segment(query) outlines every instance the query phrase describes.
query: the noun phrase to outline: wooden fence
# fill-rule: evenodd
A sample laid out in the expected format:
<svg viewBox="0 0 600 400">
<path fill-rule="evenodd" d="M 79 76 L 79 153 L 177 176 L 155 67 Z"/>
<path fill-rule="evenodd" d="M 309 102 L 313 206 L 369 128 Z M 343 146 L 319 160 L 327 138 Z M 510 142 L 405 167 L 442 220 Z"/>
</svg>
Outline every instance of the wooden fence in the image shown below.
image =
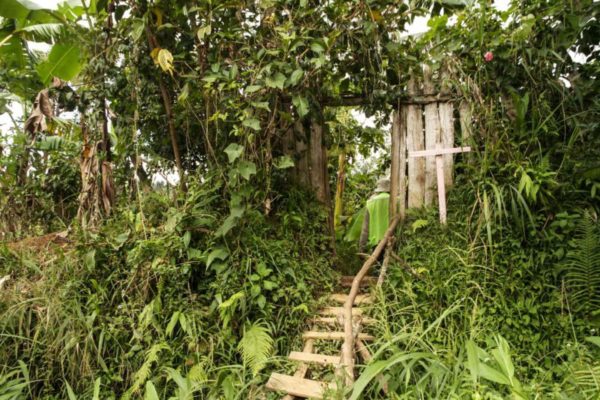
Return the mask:
<svg viewBox="0 0 600 400">
<path fill-rule="evenodd" d="M 449 96 L 443 73 L 439 78 L 441 89 L 436 92 L 430 67 L 423 66 L 423 80 L 410 79 L 408 86 L 408 100 L 399 103 L 392 117 L 392 126 L 391 215 L 399 213 L 402 219 L 407 208 L 417 208 L 433 205 L 437 199 L 436 166 L 435 157 L 407 157 L 410 152 L 440 148 L 452 148 L 457 144 L 462 145 L 468 144 L 471 133 L 471 118 L 469 105 L 462 102 L 458 108 L 460 119 L 460 141 L 456 143 L 455 130 L 455 103 Z M 453 174 L 454 154 L 445 154 L 444 159 L 444 181 L 447 188 L 453 185 Z M 422 99 L 414 102 L 410 99 Z M 398 204 L 394 210 L 393 204 Z"/>
</svg>

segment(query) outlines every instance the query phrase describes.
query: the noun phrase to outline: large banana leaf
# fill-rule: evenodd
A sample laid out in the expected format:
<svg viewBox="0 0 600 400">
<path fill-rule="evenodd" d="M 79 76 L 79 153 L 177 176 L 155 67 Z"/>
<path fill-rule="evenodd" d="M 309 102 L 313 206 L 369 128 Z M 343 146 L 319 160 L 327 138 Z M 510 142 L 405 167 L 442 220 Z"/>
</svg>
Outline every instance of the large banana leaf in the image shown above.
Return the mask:
<svg viewBox="0 0 600 400">
<path fill-rule="evenodd" d="M 48 84 L 54 76 L 66 81 L 73 79 L 80 71 L 82 67 L 81 56 L 81 49 L 75 44 L 66 44 L 56 43 L 53 47 L 49 54 L 48 59 L 37 66 L 36 69 L 42 81 L 46 84 Z"/>
</svg>

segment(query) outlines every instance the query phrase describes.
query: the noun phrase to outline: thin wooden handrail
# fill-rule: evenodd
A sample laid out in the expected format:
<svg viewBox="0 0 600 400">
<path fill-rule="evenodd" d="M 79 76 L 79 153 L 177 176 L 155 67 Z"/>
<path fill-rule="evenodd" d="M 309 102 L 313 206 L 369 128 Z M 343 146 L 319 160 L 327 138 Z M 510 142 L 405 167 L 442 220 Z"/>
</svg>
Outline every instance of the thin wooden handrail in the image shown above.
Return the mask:
<svg viewBox="0 0 600 400">
<path fill-rule="evenodd" d="M 354 343 L 354 339 L 352 319 L 352 310 L 354 302 L 359 290 L 361 282 L 380 255 L 384 249 L 390 237 L 392 236 L 399 221 L 399 217 L 397 216 L 390 221 L 390 224 L 384 235 L 373 252 L 365 262 L 354 278 L 349 295 L 344 304 L 344 342 L 342 348 L 342 362 L 344 366 L 346 374 L 346 383 L 351 385 L 354 381 L 354 359 L 353 355 Z"/>
</svg>

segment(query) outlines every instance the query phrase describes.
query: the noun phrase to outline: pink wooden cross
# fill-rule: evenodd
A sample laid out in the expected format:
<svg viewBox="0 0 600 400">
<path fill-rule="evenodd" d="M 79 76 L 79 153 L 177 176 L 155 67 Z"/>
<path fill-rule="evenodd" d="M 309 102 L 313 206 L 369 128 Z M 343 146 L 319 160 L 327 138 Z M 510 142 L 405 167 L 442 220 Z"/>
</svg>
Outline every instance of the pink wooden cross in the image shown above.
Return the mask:
<svg viewBox="0 0 600 400">
<path fill-rule="evenodd" d="M 440 218 L 440 222 L 445 225 L 447 221 L 446 198 L 445 188 L 443 155 L 457 153 L 468 152 L 472 151 L 470 147 L 459 147 L 442 149 L 440 145 L 438 144 L 436 149 L 430 149 L 418 151 L 410 151 L 408 156 L 413 158 L 418 157 L 424 157 L 435 156 L 436 160 L 436 169 Z"/>
</svg>

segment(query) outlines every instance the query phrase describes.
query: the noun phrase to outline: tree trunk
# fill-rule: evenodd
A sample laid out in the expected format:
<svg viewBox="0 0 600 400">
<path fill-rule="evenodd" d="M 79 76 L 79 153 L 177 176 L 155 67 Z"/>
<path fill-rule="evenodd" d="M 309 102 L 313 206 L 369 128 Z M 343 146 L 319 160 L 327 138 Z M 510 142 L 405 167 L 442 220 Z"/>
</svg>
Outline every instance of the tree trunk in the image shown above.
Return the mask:
<svg viewBox="0 0 600 400">
<path fill-rule="evenodd" d="M 311 125 L 310 152 L 310 182 L 312 187 L 316 194 L 317 199 L 324 204 L 329 204 L 328 192 L 327 169 L 326 150 L 323 144 L 323 127 L 319 122 L 312 121 Z"/>
<path fill-rule="evenodd" d="M 296 179 L 299 184 L 305 187 L 309 187 L 310 180 L 309 175 L 308 151 L 306 131 L 301 121 L 296 121 L 294 124 L 295 150 L 297 157 L 297 164 L 295 167 Z"/>
<path fill-rule="evenodd" d="M 176 167 L 178 171 L 180 187 L 184 192 L 187 191 L 186 181 L 181 159 L 180 154 L 179 146 L 177 141 L 177 137 L 172 109 L 172 101 L 166 85 L 160 73 L 158 76 L 158 81 L 164 106 L 167 120 L 167 126 L 172 146 Z M 146 26 L 146 34 L 149 45 L 152 51 L 153 50 L 160 47 L 156 38 L 153 34 L 148 26 Z"/>
</svg>

